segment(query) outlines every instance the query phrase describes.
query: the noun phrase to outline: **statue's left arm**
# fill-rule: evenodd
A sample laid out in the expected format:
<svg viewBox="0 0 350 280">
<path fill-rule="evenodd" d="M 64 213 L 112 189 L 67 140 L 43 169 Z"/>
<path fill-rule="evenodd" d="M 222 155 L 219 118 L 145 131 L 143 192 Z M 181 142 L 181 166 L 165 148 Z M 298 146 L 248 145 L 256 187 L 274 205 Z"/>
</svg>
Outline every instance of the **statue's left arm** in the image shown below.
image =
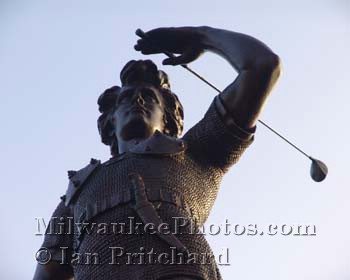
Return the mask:
<svg viewBox="0 0 350 280">
<path fill-rule="evenodd" d="M 273 86 L 276 82 L 279 76 L 281 67 L 279 57 L 270 50 L 265 44 L 254 38 L 240 33 L 207 27 L 183 27 L 179 28 L 158 28 L 146 33 L 148 38 L 139 40 L 135 48 L 145 54 L 160 53 L 166 51 L 181 54 L 177 57 L 164 60 L 163 64 L 175 65 L 186 64 L 198 58 L 203 51 L 208 50 L 218 54 L 227 60 L 238 73 L 237 77 L 219 96 L 220 100 L 227 111 L 233 118 L 238 126 L 244 129 L 250 129 L 254 127 L 257 120 L 267 98 Z"/>
</svg>

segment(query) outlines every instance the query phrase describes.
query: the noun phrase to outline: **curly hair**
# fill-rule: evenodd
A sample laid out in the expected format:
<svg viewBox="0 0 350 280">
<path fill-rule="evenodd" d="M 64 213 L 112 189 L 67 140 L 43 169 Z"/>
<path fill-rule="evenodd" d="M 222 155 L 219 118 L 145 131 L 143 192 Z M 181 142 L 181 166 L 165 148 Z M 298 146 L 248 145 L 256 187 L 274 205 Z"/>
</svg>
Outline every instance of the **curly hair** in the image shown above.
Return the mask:
<svg viewBox="0 0 350 280">
<path fill-rule="evenodd" d="M 165 124 L 164 134 L 174 137 L 179 137 L 183 130 L 183 123 L 184 115 L 183 108 L 177 96 L 171 91 L 168 77 L 166 73 L 158 69 L 156 65 L 150 60 L 130 60 L 123 68 L 120 74 L 120 78 L 122 86 L 133 85 L 140 83 L 148 83 L 156 87 L 162 95 L 163 100 L 164 102 L 165 116 L 164 120 Z M 117 100 L 121 89 L 118 85 L 113 87 L 106 89 L 99 97 L 97 102 L 99 106 L 99 110 L 101 114 L 97 121 L 98 128 L 102 143 L 110 146 L 112 156 L 118 155 L 118 142 L 115 133 L 114 123 L 112 119 L 113 114 L 116 107 Z"/>
</svg>

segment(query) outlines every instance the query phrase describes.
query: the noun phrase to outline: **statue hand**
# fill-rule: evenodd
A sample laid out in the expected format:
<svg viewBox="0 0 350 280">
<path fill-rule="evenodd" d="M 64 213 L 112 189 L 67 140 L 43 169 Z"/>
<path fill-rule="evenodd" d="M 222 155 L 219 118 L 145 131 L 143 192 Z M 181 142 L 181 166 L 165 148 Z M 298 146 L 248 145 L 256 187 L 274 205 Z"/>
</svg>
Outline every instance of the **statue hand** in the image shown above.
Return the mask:
<svg viewBox="0 0 350 280">
<path fill-rule="evenodd" d="M 163 60 L 163 65 L 173 65 L 186 64 L 191 62 L 198 58 L 203 52 L 204 48 L 202 42 L 203 35 L 200 32 L 198 27 L 181 27 L 179 28 L 160 28 L 154 29 L 146 33 L 147 38 L 139 39 L 134 47 L 136 51 L 141 51 L 142 54 L 154 54 L 166 52 L 175 53 L 181 55 Z"/>
</svg>

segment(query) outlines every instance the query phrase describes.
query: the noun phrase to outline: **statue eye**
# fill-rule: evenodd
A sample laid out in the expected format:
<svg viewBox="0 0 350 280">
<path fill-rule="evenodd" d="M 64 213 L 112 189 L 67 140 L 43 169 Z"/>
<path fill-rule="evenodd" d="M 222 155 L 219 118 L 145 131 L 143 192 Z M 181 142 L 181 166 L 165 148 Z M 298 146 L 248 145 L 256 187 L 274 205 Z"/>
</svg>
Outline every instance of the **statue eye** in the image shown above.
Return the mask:
<svg viewBox="0 0 350 280">
<path fill-rule="evenodd" d="M 143 98 L 146 102 L 159 103 L 159 101 L 156 95 L 153 91 L 153 90 L 146 88 L 142 90 L 142 96 Z"/>
<path fill-rule="evenodd" d="M 124 91 L 126 92 L 122 92 L 119 96 L 117 100 L 117 104 L 124 104 L 129 103 L 132 95 L 132 92 L 130 91 Z"/>
</svg>

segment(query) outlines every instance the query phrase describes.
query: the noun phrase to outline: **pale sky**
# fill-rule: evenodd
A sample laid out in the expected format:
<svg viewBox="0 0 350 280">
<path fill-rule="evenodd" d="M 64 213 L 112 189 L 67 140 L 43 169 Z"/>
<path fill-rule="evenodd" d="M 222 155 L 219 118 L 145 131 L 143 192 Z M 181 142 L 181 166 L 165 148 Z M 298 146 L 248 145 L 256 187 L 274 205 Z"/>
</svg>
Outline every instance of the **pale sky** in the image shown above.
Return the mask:
<svg viewBox="0 0 350 280">
<path fill-rule="evenodd" d="M 263 41 L 280 56 L 283 64 L 283 73 L 262 115 L 262 119 L 310 154 L 326 162 L 329 168 L 329 177 L 322 183 L 314 183 L 309 176 L 309 161 L 260 125 L 256 131 L 255 141 L 240 161 L 225 177 L 218 197 L 207 224 L 219 225 L 227 219 L 233 224 L 247 225 L 256 223 L 261 230 L 270 224 L 283 225 L 316 225 L 316 236 L 242 236 L 228 235 L 208 236 L 208 240 L 215 254 L 220 254 L 224 248 L 229 248 L 230 266 L 219 266 L 224 279 L 252 279 L 287 280 L 298 279 L 321 280 L 350 280 L 350 212 L 348 123 L 350 58 L 350 3 L 346 0 L 311 1 L 242 1 L 118 1 L 24 1 L 0 0 L 0 63 L 1 123 L 3 133 L 1 138 L 2 172 L 1 197 L 1 230 L 0 279 L 31 279 L 36 263 L 34 256 L 43 241 L 43 236 L 36 236 L 36 217 L 49 218 L 68 185 L 66 170 L 83 168 L 92 157 L 106 161 L 109 157 L 109 149 L 100 142 L 96 124 L 98 113 L 96 102 L 99 95 L 106 88 L 119 83 L 119 71 L 128 60 L 146 58 L 132 49 L 137 38 L 133 32 L 138 28 L 145 30 L 163 26 L 206 25 L 246 33 Z M 170 76 L 173 91 L 180 97 L 185 109 L 185 131 L 195 124 L 203 115 L 215 95 L 214 91 L 179 67 L 162 67 Z M 224 60 L 212 54 L 204 54 L 192 67 L 222 89 L 233 80 L 236 74 Z M 160 66 L 163 54 L 150 57 Z"/>
</svg>

